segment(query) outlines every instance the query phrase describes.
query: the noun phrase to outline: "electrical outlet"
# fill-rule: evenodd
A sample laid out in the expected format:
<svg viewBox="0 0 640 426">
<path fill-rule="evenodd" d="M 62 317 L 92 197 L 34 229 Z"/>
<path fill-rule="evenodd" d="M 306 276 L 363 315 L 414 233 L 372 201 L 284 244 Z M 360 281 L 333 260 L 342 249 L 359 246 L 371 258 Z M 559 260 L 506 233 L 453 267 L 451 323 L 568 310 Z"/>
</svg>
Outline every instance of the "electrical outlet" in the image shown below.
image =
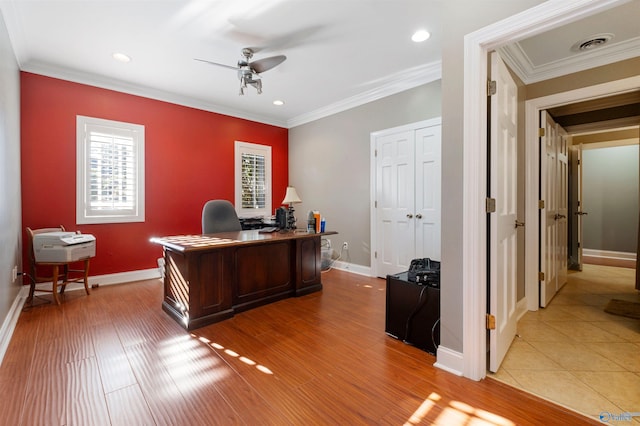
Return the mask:
<svg viewBox="0 0 640 426">
<path fill-rule="evenodd" d="M 17 273 L 18 273 L 17 269 L 17 265 L 13 267 L 12 272 L 12 283 L 16 283 L 15 282 L 17 278 Z"/>
<path fill-rule="evenodd" d="M 327 248 L 330 249 L 331 249 L 332 245 L 331 246 L 331 241 L 330 239 L 326 239 L 327 243 Z"/>
<path fill-rule="evenodd" d="M 343 242 L 342 248 L 345 250 L 348 250 L 349 249 L 348 244 L 348 242 L 344 241 L 346 242 Z"/>
</svg>

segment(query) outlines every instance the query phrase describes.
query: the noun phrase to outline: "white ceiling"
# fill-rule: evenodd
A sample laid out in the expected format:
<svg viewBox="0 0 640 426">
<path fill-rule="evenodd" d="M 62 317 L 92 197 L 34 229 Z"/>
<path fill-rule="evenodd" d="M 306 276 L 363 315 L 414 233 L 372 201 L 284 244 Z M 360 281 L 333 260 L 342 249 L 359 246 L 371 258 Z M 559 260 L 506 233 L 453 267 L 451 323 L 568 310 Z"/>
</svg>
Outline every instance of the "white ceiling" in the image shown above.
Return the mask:
<svg viewBox="0 0 640 426">
<path fill-rule="evenodd" d="M 526 84 L 537 82 L 574 72 L 640 56 L 640 1 L 634 0 L 619 6 L 575 22 L 564 25 L 535 36 L 501 48 L 500 52 L 510 66 Z M 581 52 L 577 47 L 580 43 L 597 37 L 603 37 L 609 40 L 605 45 Z"/>
<path fill-rule="evenodd" d="M 441 0 L 123 0 L 0 0 L 0 6 L 19 65 L 22 70 L 136 94 L 285 127 L 291 127 L 440 78 L 441 38 Z M 537 81 L 566 69 L 565 62 L 582 69 L 601 64 L 584 58 L 607 48 L 600 48 L 582 55 L 578 64 L 570 48 L 579 38 L 602 32 L 616 33 L 613 41 L 627 57 L 638 56 L 640 1 L 635 0 L 616 9 L 629 8 L 601 16 L 584 25 L 566 26 L 519 43 L 506 52 L 508 62 L 525 82 Z M 243 46 L 257 49 L 253 60 L 280 54 L 288 56 L 284 63 L 262 74 L 263 94 L 259 95 L 250 87 L 239 97 L 239 82 L 235 71 L 193 60 L 198 58 L 235 66 Z M 431 32 L 432 37 L 422 44 L 409 40 L 413 32 L 421 27 Z M 126 64 L 115 61 L 111 56 L 115 51 L 130 55 L 132 61 Z M 278 108 L 271 103 L 278 98 L 286 104 Z"/>
<path fill-rule="evenodd" d="M 142 0 L 132 1 L 110 0 L 1 0 L 0 5 L 20 67 L 23 70 L 135 93 L 287 127 L 309 115 L 327 114 L 342 105 L 382 96 L 438 79 L 440 75 L 440 7 L 438 1 L 412 0 L 385 1 L 375 0 L 188 0 Z M 239 81 L 235 71 L 194 61 L 199 58 L 235 66 L 244 46 L 259 49 L 252 60 L 283 54 L 288 59 L 277 67 L 262 74 L 263 94 L 259 95 L 250 87 L 239 97 Z M 433 35 L 429 41 L 414 44 L 410 39 L 413 32 L 421 28 L 428 29 Z M 125 64 L 117 62 L 111 56 L 116 51 L 132 56 L 132 62 Z M 284 100 L 285 106 L 276 107 L 271 103 L 277 99 Z"/>
</svg>

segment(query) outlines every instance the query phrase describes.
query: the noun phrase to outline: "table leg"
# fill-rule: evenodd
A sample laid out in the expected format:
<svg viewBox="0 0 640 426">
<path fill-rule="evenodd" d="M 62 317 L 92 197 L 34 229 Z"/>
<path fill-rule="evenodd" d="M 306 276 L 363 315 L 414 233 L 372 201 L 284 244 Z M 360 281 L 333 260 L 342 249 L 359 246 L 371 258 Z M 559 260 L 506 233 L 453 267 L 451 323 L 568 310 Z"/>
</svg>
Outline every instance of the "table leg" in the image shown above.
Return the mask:
<svg viewBox="0 0 640 426">
<path fill-rule="evenodd" d="M 60 306 L 60 302 L 57 290 L 59 267 L 58 265 L 53 265 L 52 287 L 52 292 L 54 300 L 58 306 L 59 304 Z"/>
<path fill-rule="evenodd" d="M 85 290 L 87 295 L 90 295 L 90 291 L 88 285 L 89 264 L 89 258 L 88 258 L 84 260 L 84 284 Z"/>
</svg>

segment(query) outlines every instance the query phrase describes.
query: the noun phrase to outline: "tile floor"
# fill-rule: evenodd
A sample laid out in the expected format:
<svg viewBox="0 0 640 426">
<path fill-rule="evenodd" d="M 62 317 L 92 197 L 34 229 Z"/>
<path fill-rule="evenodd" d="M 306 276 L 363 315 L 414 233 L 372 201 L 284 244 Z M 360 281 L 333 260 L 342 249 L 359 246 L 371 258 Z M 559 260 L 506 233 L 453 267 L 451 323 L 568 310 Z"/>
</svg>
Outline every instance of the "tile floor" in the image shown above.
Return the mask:
<svg viewBox="0 0 640 426">
<path fill-rule="evenodd" d="M 635 269 L 585 264 L 582 272 L 570 271 L 567 283 L 556 296 L 547 308 L 528 312 L 518 321 L 518 333 L 498 372 L 490 376 L 584 414 L 614 425 L 640 424 L 640 320 L 608 314 L 603 309 L 610 299 L 615 298 L 640 302 L 640 293 L 634 289 Z M 630 419 L 623 417 L 611 418 L 608 414 L 618 416 L 623 413 L 637 414 Z"/>
</svg>

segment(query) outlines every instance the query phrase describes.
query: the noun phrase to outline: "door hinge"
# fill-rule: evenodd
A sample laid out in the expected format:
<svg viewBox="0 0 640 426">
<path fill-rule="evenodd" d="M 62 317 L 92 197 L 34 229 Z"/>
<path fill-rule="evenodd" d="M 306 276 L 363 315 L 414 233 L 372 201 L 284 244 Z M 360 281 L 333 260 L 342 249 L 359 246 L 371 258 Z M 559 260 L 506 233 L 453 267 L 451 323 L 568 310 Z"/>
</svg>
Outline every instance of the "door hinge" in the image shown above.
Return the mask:
<svg viewBox="0 0 640 426">
<path fill-rule="evenodd" d="M 486 198 L 486 212 L 488 213 L 492 213 L 496 211 L 496 200 L 493 198 Z"/>
<path fill-rule="evenodd" d="M 488 96 L 491 96 L 496 94 L 497 90 L 497 84 L 495 80 L 489 80 L 487 83 L 487 90 Z"/>
<path fill-rule="evenodd" d="M 544 281 L 545 279 L 545 273 L 543 272 L 539 272 L 538 277 L 539 281 Z"/>
<path fill-rule="evenodd" d="M 545 135 L 545 128 L 539 128 L 538 132 L 538 136 L 540 137 L 544 137 Z"/>
<path fill-rule="evenodd" d="M 538 208 L 540 209 L 544 209 L 545 207 L 545 201 L 543 200 L 539 200 L 538 203 Z"/>
<path fill-rule="evenodd" d="M 374 151 L 374 157 L 377 157 L 377 154 L 378 152 L 376 148 Z"/>
<path fill-rule="evenodd" d="M 494 330 L 496 327 L 496 319 L 494 315 L 487 313 L 486 316 L 486 329 L 489 330 Z"/>
<path fill-rule="evenodd" d="M 374 251 L 374 258 L 377 259 L 377 251 Z"/>
<path fill-rule="evenodd" d="M 374 203 L 374 208 L 377 208 L 377 200 L 375 200 Z"/>
</svg>

